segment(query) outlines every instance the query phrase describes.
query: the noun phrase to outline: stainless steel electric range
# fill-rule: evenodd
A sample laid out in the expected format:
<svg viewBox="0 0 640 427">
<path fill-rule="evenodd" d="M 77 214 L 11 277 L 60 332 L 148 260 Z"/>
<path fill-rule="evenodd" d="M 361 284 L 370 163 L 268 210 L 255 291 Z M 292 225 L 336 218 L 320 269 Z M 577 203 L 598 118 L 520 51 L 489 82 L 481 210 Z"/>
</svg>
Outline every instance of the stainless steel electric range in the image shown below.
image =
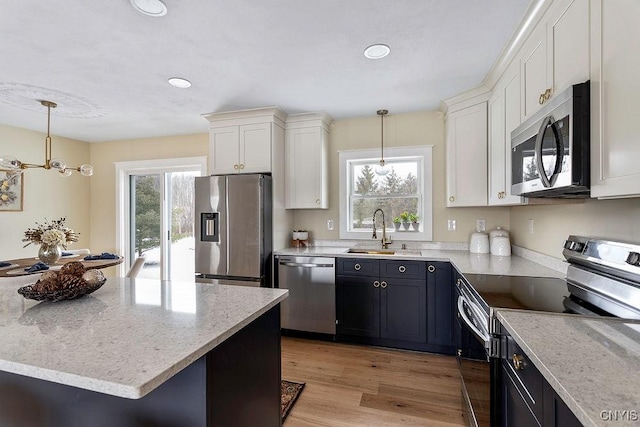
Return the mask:
<svg viewBox="0 0 640 427">
<path fill-rule="evenodd" d="M 566 279 L 543 277 L 499 276 L 470 274 L 459 278 L 456 283 L 459 329 L 458 333 L 458 356 L 463 384 L 463 398 L 466 409 L 466 418 L 471 426 L 498 426 L 498 415 L 495 406 L 498 391 L 491 387 L 498 373 L 501 339 L 496 310 L 502 308 L 530 310 L 545 312 L 598 316 L 609 316 L 633 319 L 640 319 L 640 245 L 570 235 L 564 244 L 563 255 L 569 263 Z"/>
</svg>

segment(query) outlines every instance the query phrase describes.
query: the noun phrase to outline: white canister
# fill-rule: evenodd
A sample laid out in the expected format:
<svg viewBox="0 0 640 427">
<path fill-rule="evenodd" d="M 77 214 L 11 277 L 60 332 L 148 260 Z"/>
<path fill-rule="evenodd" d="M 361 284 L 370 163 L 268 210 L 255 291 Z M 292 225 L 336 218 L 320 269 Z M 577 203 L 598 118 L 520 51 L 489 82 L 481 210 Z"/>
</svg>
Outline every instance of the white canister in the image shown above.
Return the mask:
<svg viewBox="0 0 640 427">
<path fill-rule="evenodd" d="M 491 254 L 498 256 L 511 256 L 511 248 L 510 241 L 509 237 L 503 236 L 496 236 L 493 240 L 491 246 Z"/>
<path fill-rule="evenodd" d="M 489 253 L 489 238 L 487 234 L 479 232 L 475 232 L 471 234 L 470 245 L 470 249 L 469 249 L 471 253 L 475 253 L 484 254 Z"/>
<path fill-rule="evenodd" d="M 492 244 L 495 237 L 499 237 L 500 236 L 505 237 L 509 237 L 509 231 L 505 230 L 500 227 L 496 227 L 496 228 L 490 231 L 489 233 L 489 237 L 490 245 Z"/>
</svg>

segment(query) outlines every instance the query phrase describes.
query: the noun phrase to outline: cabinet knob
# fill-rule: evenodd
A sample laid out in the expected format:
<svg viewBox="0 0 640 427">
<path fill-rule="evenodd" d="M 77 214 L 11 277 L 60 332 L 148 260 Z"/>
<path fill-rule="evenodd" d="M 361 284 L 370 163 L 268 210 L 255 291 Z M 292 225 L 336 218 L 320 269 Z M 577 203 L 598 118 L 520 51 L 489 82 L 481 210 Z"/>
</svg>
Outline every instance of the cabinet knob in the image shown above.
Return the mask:
<svg viewBox="0 0 640 427">
<path fill-rule="evenodd" d="M 462 284 L 462 280 L 461 279 L 457 279 L 456 284 L 459 288 Z"/>
<path fill-rule="evenodd" d="M 361 269 L 361 265 L 358 263 L 357 262 L 354 266 L 354 268 L 357 272 L 358 271 Z"/>
<path fill-rule="evenodd" d="M 318 204 L 319 205 L 321 201 L 319 200 L 321 199 L 316 199 L 316 204 Z"/>
<path fill-rule="evenodd" d="M 404 273 L 406 271 L 406 267 L 403 265 L 402 265 L 398 267 L 398 271 L 401 273 Z"/>
<path fill-rule="evenodd" d="M 549 100 L 550 96 L 551 96 L 552 90 L 551 88 L 547 88 L 544 94 L 544 99 L 545 101 Z"/>
<path fill-rule="evenodd" d="M 449 202 L 454 202 L 455 198 L 454 196 L 450 196 L 449 198 Z"/>
<path fill-rule="evenodd" d="M 462 349 L 457 349 L 457 352 L 456 353 L 458 357 L 461 357 L 462 355 Z"/>
<path fill-rule="evenodd" d="M 237 170 L 239 169 L 239 165 L 238 164 L 234 164 L 234 169 Z"/>
<path fill-rule="evenodd" d="M 524 368 L 524 361 L 523 356 L 514 353 L 512 357 L 512 361 L 514 369 L 517 370 L 523 370 Z"/>
<path fill-rule="evenodd" d="M 377 288 L 380 286 L 380 282 L 376 281 L 374 281 L 373 284 L 374 287 Z"/>
<path fill-rule="evenodd" d="M 380 283 L 380 287 L 384 289 L 385 288 L 388 286 L 387 282 L 383 281 Z"/>
<path fill-rule="evenodd" d="M 427 269 L 428 269 L 428 271 L 432 273 L 436 270 L 435 266 L 431 265 L 429 265 Z"/>
<path fill-rule="evenodd" d="M 244 169 L 245 165 L 244 164 L 240 164 L 240 169 Z"/>
<path fill-rule="evenodd" d="M 540 94 L 539 99 L 539 103 L 540 105 L 544 104 L 545 100 L 545 94 Z"/>
</svg>

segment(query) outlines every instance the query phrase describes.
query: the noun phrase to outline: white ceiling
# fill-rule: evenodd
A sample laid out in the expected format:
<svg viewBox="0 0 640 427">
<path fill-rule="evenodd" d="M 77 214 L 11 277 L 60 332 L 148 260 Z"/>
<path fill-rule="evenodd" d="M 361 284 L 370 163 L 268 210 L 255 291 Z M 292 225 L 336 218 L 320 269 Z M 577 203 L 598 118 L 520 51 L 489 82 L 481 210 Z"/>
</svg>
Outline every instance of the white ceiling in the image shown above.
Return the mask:
<svg viewBox="0 0 640 427">
<path fill-rule="evenodd" d="M 440 101 L 480 84 L 523 17 L 530 0 L 201 0 L 163 0 L 169 9 L 167 15 L 158 19 L 135 12 L 127 0 L 15 0 L 0 3 L 0 53 L 0 123 L 45 132 L 47 111 L 35 101 L 47 95 L 61 106 L 52 112 L 52 134 L 93 142 L 206 132 L 208 122 L 200 115 L 205 113 L 277 105 L 288 113 L 326 111 L 336 119 L 376 115 L 376 109 L 385 108 L 392 114 L 436 109 Z M 374 43 L 385 43 L 393 49 L 387 58 L 372 61 L 363 57 L 363 49 Z M 176 89 L 166 82 L 172 76 L 187 77 L 194 85 L 188 89 Z"/>
</svg>

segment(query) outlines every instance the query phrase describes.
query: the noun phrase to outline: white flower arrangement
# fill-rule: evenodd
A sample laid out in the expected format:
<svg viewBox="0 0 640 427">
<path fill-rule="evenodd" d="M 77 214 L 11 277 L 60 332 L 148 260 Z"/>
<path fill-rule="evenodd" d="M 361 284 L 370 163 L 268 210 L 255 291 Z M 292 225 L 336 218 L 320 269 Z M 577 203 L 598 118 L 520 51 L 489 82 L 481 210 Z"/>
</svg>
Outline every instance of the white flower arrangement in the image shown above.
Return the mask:
<svg viewBox="0 0 640 427">
<path fill-rule="evenodd" d="M 25 247 L 32 243 L 36 244 L 61 245 L 65 250 L 69 244 L 78 241 L 78 233 L 65 226 L 65 218 L 61 218 L 58 220 L 54 220 L 50 222 L 45 219 L 44 225 L 36 223 L 36 227 L 27 229 L 23 242 L 27 242 Z"/>
<path fill-rule="evenodd" d="M 66 236 L 64 232 L 60 230 L 56 229 L 51 229 L 43 232 L 41 236 L 41 240 L 44 244 L 51 245 L 61 245 L 65 246 L 67 242 L 66 241 Z"/>
</svg>

